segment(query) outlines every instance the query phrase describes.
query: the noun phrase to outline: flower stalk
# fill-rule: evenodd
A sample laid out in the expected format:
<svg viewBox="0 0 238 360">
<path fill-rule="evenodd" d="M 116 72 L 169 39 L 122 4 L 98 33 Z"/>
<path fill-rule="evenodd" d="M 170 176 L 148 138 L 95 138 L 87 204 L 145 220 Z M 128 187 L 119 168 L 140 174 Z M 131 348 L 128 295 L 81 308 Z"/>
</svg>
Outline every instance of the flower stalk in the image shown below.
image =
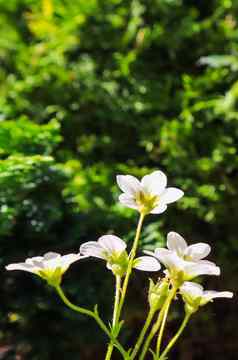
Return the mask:
<svg viewBox="0 0 238 360">
<path fill-rule="evenodd" d="M 158 331 L 160 327 L 163 317 L 164 308 L 162 307 L 159 313 L 157 320 L 154 324 L 148 336 L 147 337 L 142 349 L 139 359 L 140 360 L 144 360 L 144 359 L 146 355 L 152 340 Z"/>
<path fill-rule="evenodd" d="M 96 306 L 94 311 L 92 311 L 76 305 L 71 302 L 66 296 L 63 291 L 60 285 L 56 286 L 55 287 L 56 291 L 63 302 L 67 307 L 76 312 L 82 314 L 86 315 L 94 319 L 103 331 L 111 340 L 120 352 L 125 360 L 129 360 L 128 355 L 124 348 L 122 346 L 116 339 L 112 337 L 112 335 L 110 331 L 104 323 L 102 319 L 101 319 L 99 315 Z"/>
<path fill-rule="evenodd" d="M 169 343 L 159 358 L 161 360 L 165 359 L 168 353 L 172 348 L 175 344 L 183 332 L 192 314 L 192 313 L 187 312 L 182 323 L 177 332 L 172 339 L 171 339 Z"/>
<path fill-rule="evenodd" d="M 121 297 L 119 305 L 118 314 L 118 318 L 120 318 L 120 316 L 125 299 L 126 294 L 128 286 L 131 273 L 132 272 L 133 264 L 135 258 L 141 232 L 144 219 L 145 215 L 142 213 L 141 212 L 137 227 L 136 232 L 135 238 L 133 244 L 129 257 L 129 260 L 127 269 L 125 277 L 122 288 Z"/>
<path fill-rule="evenodd" d="M 147 331 L 154 317 L 155 313 L 157 309 L 152 307 L 149 311 L 145 322 L 140 334 L 138 338 L 134 348 L 130 356 L 130 360 L 134 360 L 134 359 L 138 353 L 143 342 Z"/>
<path fill-rule="evenodd" d="M 161 343 L 162 343 L 162 339 L 166 323 L 169 310 L 170 306 L 172 301 L 176 295 L 177 289 L 176 287 L 173 287 L 170 292 L 166 301 L 164 305 L 163 317 L 159 333 L 157 341 L 156 350 L 156 354 L 158 358 L 159 358 Z"/>
<path fill-rule="evenodd" d="M 120 298 L 121 286 L 121 278 L 118 274 L 116 277 L 115 295 L 114 304 L 113 314 L 112 325 L 112 332 L 115 330 L 118 325 L 118 314 Z M 106 355 L 105 360 L 110 360 L 112 355 L 114 346 L 114 342 L 112 341 L 111 341 L 108 346 L 107 352 Z"/>
</svg>

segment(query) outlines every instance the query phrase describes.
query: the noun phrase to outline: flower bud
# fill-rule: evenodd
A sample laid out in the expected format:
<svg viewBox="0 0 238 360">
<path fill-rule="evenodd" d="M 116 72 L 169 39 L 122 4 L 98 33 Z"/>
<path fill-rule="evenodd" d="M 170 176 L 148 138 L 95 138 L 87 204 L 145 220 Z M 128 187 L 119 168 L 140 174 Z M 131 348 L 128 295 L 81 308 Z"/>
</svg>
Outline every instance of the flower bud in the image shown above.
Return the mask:
<svg viewBox="0 0 238 360">
<path fill-rule="evenodd" d="M 167 279 L 165 279 L 156 283 L 155 284 L 151 278 L 150 280 L 149 288 L 148 299 L 151 308 L 153 308 L 156 310 L 159 310 L 163 305 L 168 295 L 169 287 L 169 283 L 168 285 Z"/>
</svg>

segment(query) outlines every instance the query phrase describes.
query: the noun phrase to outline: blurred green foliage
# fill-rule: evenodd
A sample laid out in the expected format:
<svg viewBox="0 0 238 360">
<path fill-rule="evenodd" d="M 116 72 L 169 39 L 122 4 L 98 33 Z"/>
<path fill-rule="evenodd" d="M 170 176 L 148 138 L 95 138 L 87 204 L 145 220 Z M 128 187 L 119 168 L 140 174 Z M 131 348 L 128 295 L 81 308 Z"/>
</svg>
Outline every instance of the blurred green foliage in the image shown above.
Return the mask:
<svg viewBox="0 0 238 360">
<path fill-rule="evenodd" d="M 238 133 L 238 2 L 230 0 L 197 1 L 193 0 L 13 0 L 0 0 L 0 150 L 0 224 L 2 265 L 51 250 L 65 252 L 77 250 L 81 242 L 94 239 L 106 232 L 114 232 L 130 241 L 133 237 L 136 215 L 132 210 L 122 208 L 117 202 L 119 191 L 115 183 L 116 173 L 130 173 L 140 177 L 154 169 L 163 169 L 168 175 L 170 184 L 180 187 L 185 191 L 186 196 L 162 216 L 148 218 L 143 235 L 143 246 L 150 247 L 163 243 L 167 232 L 175 229 L 194 241 L 209 241 L 214 247 L 216 258 L 225 268 L 223 279 L 227 289 L 236 290 L 237 253 Z M 1 343 L 9 347 L 4 359 L 15 359 L 15 354 L 31 360 L 72 359 L 92 359 L 105 347 L 101 337 L 96 342 L 96 327 L 85 319 L 77 318 L 64 309 L 51 293 L 26 274 L 3 274 L 0 316 L 2 321 Z M 209 311 L 191 333 L 191 341 L 179 353 L 183 360 L 215 358 L 232 360 L 237 347 L 230 345 L 236 328 L 234 310 L 225 308 L 228 326 L 223 327 L 222 306 L 218 305 L 216 322 Z M 112 286 L 112 279 L 100 263 L 93 266 L 75 265 L 65 280 L 65 285 L 71 297 L 80 304 L 97 304 L 110 317 Z M 127 309 L 128 323 L 135 331 L 143 318 L 146 278 L 142 278 L 132 283 L 136 296 L 131 296 Z M 195 336 L 205 353 L 191 346 Z M 206 343 L 202 338 L 197 329 L 204 329 L 207 335 Z M 209 280 L 209 285 L 221 288 L 223 283 Z M 128 328 L 128 338 L 132 340 L 136 333 Z M 88 340 L 91 351 L 85 344 Z"/>
</svg>

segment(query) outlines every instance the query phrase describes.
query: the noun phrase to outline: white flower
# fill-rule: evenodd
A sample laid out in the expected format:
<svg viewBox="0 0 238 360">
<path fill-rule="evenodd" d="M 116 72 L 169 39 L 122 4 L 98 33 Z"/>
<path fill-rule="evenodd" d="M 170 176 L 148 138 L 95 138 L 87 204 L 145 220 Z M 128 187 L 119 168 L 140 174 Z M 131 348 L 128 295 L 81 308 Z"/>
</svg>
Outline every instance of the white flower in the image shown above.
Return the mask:
<svg viewBox="0 0 238 360">
<path fill-rule="evenodd" d="M 204 243 L 199 243 L 188 246 L 186 242 L 182 236 L 175 232 L 170 232 L 167 236 L 167 246 L 170 251 L 174 252 L 180 257 L 185 260 L 191 261 L 195 261 L 196 262 L 204 258 L 210 254 L 211 248 L 208 244 Z"/>
<path fill-rule="evenodd" d="M 46 280 L 50 285 L 55 286 L 60 284 L 62 276 L 72 263 L 82 258 L 79 254 L 70 254 L 62 256 L 60 254 L 53 252 L 49 252 L 42 256 L 38 256 L 26 259 L 25 262 L 19 263 L 14 263 L 6 266 L 6 270 L 20 270 L 30 272 L 35 274 Z"/>
<path fill-rule="evenodd" d="M 220 292 L 216 291 L 204 291 L 203 287 L 200 285 L 196 283 L 190 282 L 185 282 L 180 288 L 180 292 L 187 307 L 187 310 L 193 312 L 197 311 L 198 307 L 204 305 L 216 298 L 231 298 L 233 297 L 233 293 L 228 291 L 224 291 Z"/>
<path fill-rule="evenodd" d="M 90 241 L 85 243 L 81 245 L 80 250 L 80 254 L 86 256 L 90 256 L 106 260 L 108 269 L 112 270 L 115 275 L 124 276 L 127 269 L 129 259 L 128 255 L 126 251 L 126 244 L 123 240 L 118 237 L 114 235 L 104 235 L 97 240 L 99 241 Z M 157 260 L 150 256 L 143 256 L 134 260 L 134 264 L 133 267 L 139 270 L 146 271 L 157 271 L 160 269 L 160 265 Z"/>
<path fill-rule="evenodd" d="M 188 246 L 184 239 L 178 234 L 174 232 L 170 232 L 167 237 L 167 245 L 168 249 L 162 248 L 157 248 L 153 254 L 153 252 L 145 251 L 145 253 L 155 256 L 162 264 L 166 267 L 170 277 L 174 280 L 182 283 L 183 281 L 190 280 L 198 276 L 203 275 L 220 275 L 220 269 L 215 263 L 205 260 L 201 260 L 205 257 L 210 253 L 210 246 L 204 243 L 200 243 Z"/>
<path fill-rule="evenodd" d="M 184 194 L 182 190 L 172 187 L 166 188 L 167 184 L 167 178 L 165 174 L 161 171 L 156 171 L 148 175 L 144 176 L 140 182 L 136 177 L 129 175 L 117 175 L 117 181 L 118 185 L 123 192 L 119 197 L 119 201 L 124 205 L 131 208 L 135 209 L 142 213 L 146 214 L 150 213 L 155 214 L 159 214 L 163 212 L 167 209 L 167 204 L 173 203 L 181 198 Z"/>
</svg>

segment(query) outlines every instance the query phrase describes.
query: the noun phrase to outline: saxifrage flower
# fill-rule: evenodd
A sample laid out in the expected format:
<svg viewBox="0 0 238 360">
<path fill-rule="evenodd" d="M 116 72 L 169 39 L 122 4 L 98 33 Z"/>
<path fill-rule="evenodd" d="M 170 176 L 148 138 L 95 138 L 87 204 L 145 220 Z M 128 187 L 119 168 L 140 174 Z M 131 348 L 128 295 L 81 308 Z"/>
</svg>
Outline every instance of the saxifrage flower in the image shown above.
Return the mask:
<svg viewBox="0 0 238 360">
<path fill-rule="evenodd" d="M 117 175 L 117 181 L 118 185 L 123 192 L 119 197 L 119 201 L 124 205 L 130 208 L 137 209 L 140 213 L 147 214 L 149 213 L 154 214 L 158 214 L 162 213 L 167 209 L 167 205 L 176 201 L 180 199 L 184 195 L 183 191 L 177 188 L 173 187 L 167 187 L 167 178 L 165 174 L 161 171 L 155 171 L 150 174 L 143 177 L 140 182 L 136 177 L 129 175 Z"/>
<path fill-rule="evenodd" d="M 220 275 L 220 269 L 215 263 L 202 259 L 210 253 L 210 245 L 203 243 L 199 243 L 189 246 L 187 244 L 185 240 L 178 234 L 174 232 L 170 232 L 167 237 L 167 245 L 168 249 L 164 248 L 157 248 L 154 252 L 146 251 L 144 252 L 157 258 L 167 269 L 168 274 L 170 278 L 179 283 L 189 280 L 201 275 Z"/>
<path fill-rule="evenodd" d="M 229 291 L 204 291 L 203 287 L 199 284 L 191 282 L 184 282 L 184 283 L 180 288 L 180 294 L 182 295 L 183 299 L 186 304 L 186 310 L 192 312 L 193 312 L 197 311 L 199 307 L 205 305 L 209 302 L 216 298 L 231 298 L 233 297 L 233 293 Z"/>
<path fill-rule="evenodd" d="M 104 235 L 97 240 L 99 241 L 90 241 L 85 243 L 81 245 L 80 250 L 80 254 L 84 256 L 90 256 L 106 260 L 108 269 L 112 270 L 115 275 L 124 276 L 126 272 L 129 259 L 126 249 L 127 245 L 122 239 L 114 235 Z M 146 271 L 158 271 L 161 267 L 158 261 L 154 258 L 150 256 L 142 256 L 135 259 L 133 263 L 133 267 L 139 270 Z"/>
<path fill-rule="evenodd" d="M 38 256 L 26 259 L 25 262 L 15 263 L 7 265 L 6 268 L 8 270 L 20 270 L 30 272 L 35 274 L 47 281 L 50 285 L 55 286 L 59 285 L 61 281 L 62 276 L 73 262 L 77 261 L 84 257 L 78 254 L 68 254 L 63 256 L 58 253 L 54 252 L 49 252 L 42 256 Z"/>
</svg>

